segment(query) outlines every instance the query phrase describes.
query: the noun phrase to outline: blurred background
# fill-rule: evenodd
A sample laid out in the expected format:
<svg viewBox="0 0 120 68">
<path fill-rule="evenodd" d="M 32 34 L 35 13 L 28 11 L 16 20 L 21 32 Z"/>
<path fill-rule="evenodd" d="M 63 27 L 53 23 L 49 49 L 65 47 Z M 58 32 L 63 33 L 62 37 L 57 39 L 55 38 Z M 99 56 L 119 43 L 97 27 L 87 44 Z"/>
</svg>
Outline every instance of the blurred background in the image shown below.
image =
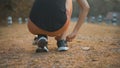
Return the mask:
<svg viewBox="0 0 120 68">
<path fill-rule="evenodd" d="M 118 24 L 119 26 L 120 22 L 120 0 L 88 0 L 89 3 L 91 8 L 90 7 L 90 11 L 87 18 L 86 19 L 87 22 L 97 23 L 97 22 L 101 23 L 99 22 L 105 22 L 109 24 L 114 23 Z M 31 8 L 34 1 L 35 0 L 0 0 L 0 24 L 3 25 L 7 24 L 7 21 L 8 17 L 12 17 L 13 22 L 14 21 L 18 21 L 18 17 L 19 19 L 20 17 L 25 19 L 26 18 L 30 15 L 29 14 Z M 77 20 L 78 14 L 80 10 L 79 11 L 79 7 L 76 1 L 77 0 L 73 0 L 73 11 L 72 20 L 75 21 Z"/>
<path fill-rule="evenodd" d="M 37 47 L 32 45 L 33 40 L 35 36 L 31 33 L 29 31 L 26 23 L 27 23 L 29 15 L 29 13 L 34 2 L 34 0 L 0 0 L 0 68 L 120 68 L 120 18 L 120 0 L 88 0 L 89 3 L 91 8 L 89 13 L 85 20 L 85 22 L 80 29 L 77 35 L 77 36 L 72 42 L 68 43 L 69 49 L 70 47 L 69 51 L 65 52 L 59 52 L 57 51 L 56 40 L 52 37 L 48 37 L 49 40 L 48 45 L 50 52 L 46 53 L 44 53 L 36 54 L 35 51 Z M 70 34 L 76 24 L 76 22 L 78 18 L 78 14 L 80 10 L 76 0 L 73 0 L 73 13 L 70 26 L 67 33 Z"/>
</svg>

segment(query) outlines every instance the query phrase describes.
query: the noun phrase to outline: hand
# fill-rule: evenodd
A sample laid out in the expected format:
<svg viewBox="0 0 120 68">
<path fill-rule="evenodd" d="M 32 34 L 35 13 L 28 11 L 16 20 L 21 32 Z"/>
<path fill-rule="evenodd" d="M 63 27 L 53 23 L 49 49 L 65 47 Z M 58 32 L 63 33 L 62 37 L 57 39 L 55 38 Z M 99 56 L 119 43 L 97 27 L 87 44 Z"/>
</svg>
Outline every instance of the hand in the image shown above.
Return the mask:
<svg viewBox="0 0 120 68">
<path fill-rule="evenodd" d="M 67 36 L 66 40 L 69 42 L 73 42 L 71 41 L 76 37 L 76 33 L 72 32 L 74 33 L 71 33 L 71 34 Z"/>
</svg>

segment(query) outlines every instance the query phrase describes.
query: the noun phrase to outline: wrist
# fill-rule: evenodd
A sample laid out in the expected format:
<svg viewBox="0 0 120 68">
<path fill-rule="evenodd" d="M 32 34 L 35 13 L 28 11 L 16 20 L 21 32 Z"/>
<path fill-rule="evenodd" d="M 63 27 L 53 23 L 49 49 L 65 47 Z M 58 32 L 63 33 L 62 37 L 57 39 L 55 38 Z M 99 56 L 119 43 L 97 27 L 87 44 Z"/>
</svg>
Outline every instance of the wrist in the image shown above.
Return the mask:
<svg viewBox="0 0 120 68">
<path fill-rule="evenodd" d="M 77 34 L 78 32 L 79 31 L 75 30 L 71 33 Z"/>
</svg>

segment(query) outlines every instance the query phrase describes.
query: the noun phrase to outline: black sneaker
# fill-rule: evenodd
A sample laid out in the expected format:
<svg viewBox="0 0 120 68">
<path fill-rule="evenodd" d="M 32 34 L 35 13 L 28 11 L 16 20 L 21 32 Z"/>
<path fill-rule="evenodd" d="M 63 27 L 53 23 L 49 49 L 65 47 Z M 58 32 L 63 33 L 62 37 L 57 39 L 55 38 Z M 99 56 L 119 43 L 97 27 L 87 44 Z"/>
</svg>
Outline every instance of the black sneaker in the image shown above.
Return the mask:
<svg viewBox="0 0 120 68">
<path fill-rule="evenodd" d="M 67 41 L 63 40 L 59 40 L 58 42 L 57 40 L 58 51 L 66 51 L 70 48 L 67 46 Z"/>
<path fill-rule="evenodd" d="M 45 37 L 40 37 L 37 42 L 38 48 L 36 49 L 36 53 L 43 52 L 48 52 L 49 51 L 47 46 L 48 42 L 47 38 Z"/>
</svg>

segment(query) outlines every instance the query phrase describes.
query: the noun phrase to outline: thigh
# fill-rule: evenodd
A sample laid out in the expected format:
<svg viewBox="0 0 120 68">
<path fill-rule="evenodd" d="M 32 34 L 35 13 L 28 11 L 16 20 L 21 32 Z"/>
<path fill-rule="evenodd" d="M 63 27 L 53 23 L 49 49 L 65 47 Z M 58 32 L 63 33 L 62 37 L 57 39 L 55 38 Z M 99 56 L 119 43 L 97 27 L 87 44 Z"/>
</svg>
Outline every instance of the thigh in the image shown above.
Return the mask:
<svg viewBox="0 0 120 68">
<path fill-rule="evenodd" d="M 40 27 L 37 27 L 29 18 L 28 27 L 29 31 L 33 34 L 36 35 L 40 34 L 44 34 L 50 36 L 60 36 L 66 32 L 66 29 L 67 31 L 69 26 L 72 13 L 72 0 L 67 0 L 66 3 L 66 11 L 67 19 L 65 25 L 60 29 L 54 32 L 49 32 L 39 28 Z"/>
<path fill-rule="evenodd" d="M 40 27 L 37 27 L 29 18 L 28 26 L 27 24 L 28 28 L 28 29 L 32 34 L 36 35 L 40 34 L 44 34 L 50 36 L 60 36 L 62 34 L 68 29 L 70 22 L 67 20 L 64 26 L 60 29 L 54 32 L 49 32 L 39 28 Z"/>
</svg>

